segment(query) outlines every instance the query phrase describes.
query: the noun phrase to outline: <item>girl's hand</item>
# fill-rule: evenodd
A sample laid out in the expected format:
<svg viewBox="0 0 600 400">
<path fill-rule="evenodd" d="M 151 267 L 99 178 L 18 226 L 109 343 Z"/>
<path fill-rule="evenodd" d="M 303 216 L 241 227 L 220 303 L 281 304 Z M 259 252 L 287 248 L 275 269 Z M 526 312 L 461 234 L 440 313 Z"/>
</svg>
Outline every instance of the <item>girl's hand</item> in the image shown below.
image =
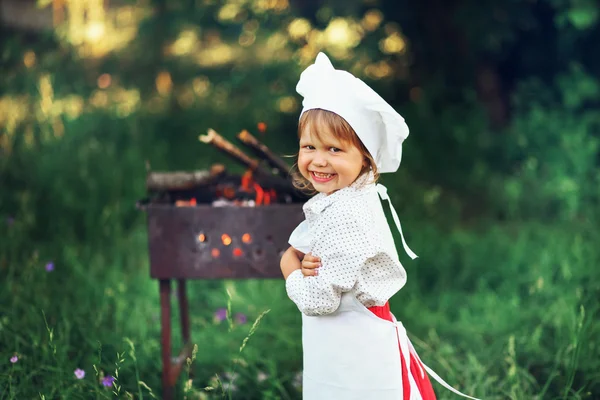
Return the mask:
<svg viewBox="0 0 600 400">
<path fill-rule="evenodd" d="M 318 276 L 318 269 L 321 265 L 320 261 L 321 261 L 319 257 L 314 256 L 310 253 L 307 253 L 302 260 L 301 265 L 301 271 L 304 276 Z"/>
</svg>

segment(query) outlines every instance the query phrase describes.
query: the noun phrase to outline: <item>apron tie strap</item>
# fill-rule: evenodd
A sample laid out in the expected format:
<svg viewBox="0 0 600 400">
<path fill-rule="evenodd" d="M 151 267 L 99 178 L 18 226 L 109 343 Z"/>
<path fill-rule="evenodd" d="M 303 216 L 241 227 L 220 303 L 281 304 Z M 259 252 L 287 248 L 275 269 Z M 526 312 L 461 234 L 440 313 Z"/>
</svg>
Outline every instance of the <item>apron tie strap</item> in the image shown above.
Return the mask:
<svg viewBox="0 0 600 400">
<path fill-rule="evenodd" d="M 480 399 L 466 395 L 451 386 L 446 382 L 436 373 L 426 365 L 424 363 L 423 366 L 429 375 L 433 378 L 440 384 L 448 390 L 458 395 L 469 399 L 476 400 L 480 400 Z"/>
<path fill-rule="evenodd" d="M 390 199 L 387 193 L 387 188 L 381 184 L 377 184 L 376 187 L 378 193 L 382 200 L 387 200 L 390 206 L 392 214 L 393 219 L 400 234 L 404 250 L 413 260 L 418 257 L 408 246 L 404 238 L 399 218 L 395 209 L 392 204 Z"/>
<path fill-rule="evenodd" d="M 396 331 L 401 351 L 407 371 L 407 377 L 409 381 L 410 393 L 411 393 L 410 398 L 406 400 L 411 400 L 416 397 L 416 394 L 420 392 L 413 377 L 410 371 L 410 343 L 405 329 L 401 323 L 396 322 Z"/>
</svg>

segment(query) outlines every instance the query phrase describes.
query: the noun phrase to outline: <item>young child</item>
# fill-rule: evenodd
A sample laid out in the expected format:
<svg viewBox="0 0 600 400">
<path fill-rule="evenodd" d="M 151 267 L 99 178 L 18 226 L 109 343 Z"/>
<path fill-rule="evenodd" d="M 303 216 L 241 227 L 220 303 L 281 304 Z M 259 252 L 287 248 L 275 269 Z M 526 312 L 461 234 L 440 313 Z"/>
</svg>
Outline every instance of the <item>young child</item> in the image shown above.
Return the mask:
<svg viewBox="0 0 600 400">
<path fill-rule="evenodd" d="M 451 387 L 421 362 L 402 325 L 390 311 L 388 300 L 403 287 L 406 281 L 406 273 L 399 260 L 391 231 L 386 220 L 380 198 L 390 201 L 385 187 L 376 183 L 380 173 L 396 172 L 400 164 L 402 143 L 408 135 L 408 128 L 403 119 L 394 109 L 362 81 L 345 71 L 335 70 L 327 57 L 321 52 L 315 62 L 302 73 L 296 90 L 304 97 L 299 126 L 300 147 L 295 182 L 299 188 L 317 192 L 303 207 L 306 219 L 294 231 L 289 240 L 291 246 L 281 257 L 281 269 L 284 276 L 288 295 L 303 314 L 303 399 L 311 400 L 434 400 L 435 396 L 427 373 L 450 390 L 469 398 Z M 412 259 L 417 257 L 406 245 L 395 209 L 391 207 L 393 219 L 401 235 L 403 247 Z"/>
</svg>

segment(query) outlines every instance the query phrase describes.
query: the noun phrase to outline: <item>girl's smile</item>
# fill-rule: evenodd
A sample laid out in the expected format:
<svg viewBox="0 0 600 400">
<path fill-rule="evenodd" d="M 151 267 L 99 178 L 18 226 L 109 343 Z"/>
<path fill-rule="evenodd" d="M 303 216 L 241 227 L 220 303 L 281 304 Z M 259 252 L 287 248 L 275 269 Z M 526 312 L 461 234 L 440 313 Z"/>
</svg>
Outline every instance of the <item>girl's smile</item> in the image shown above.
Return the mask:
<svg viewBox="0 0 600 400">
<path fill-rule="evenodd" d="M 311 175 L 314 180 L 319 182 L 321 183 L 325 183 L 330 181 L 334 178 L 336 174 L 328 173 L 322 173 L 314 171 L 310 171 Z"/>
</svg>

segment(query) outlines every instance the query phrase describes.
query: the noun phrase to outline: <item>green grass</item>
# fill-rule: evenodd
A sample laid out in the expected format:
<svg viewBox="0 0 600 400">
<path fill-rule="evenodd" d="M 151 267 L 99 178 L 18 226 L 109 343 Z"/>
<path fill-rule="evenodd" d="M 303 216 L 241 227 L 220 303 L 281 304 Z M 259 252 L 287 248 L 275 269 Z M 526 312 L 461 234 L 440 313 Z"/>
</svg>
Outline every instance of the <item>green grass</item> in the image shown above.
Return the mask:
<svg viewBox="0 0 600 400">
<path fill-rule="evenodd" d="M 598 234 L 593 226 L 549 225 L 522 223 L 447 232 L 424 224 L 411 231 L 411 245 L 422 256 L 415 262 L 405 262 L 410 282 L 391 300 L 392 310 L 404 323 L 423 361 L 459 390 L 486 399 L 592 399 L 600 397 L 599 307 Z M 0 284 L 0 399 L 55 399 L 160 398 L 161 363 L 158 283 L 149 278 L 145 226 L 140 221 L 131 232 L 99 245 L 91 241 L 64 243 L 58 237 L 33 244 L 23 237 L 17 220 L 14 225 L 1 227 Z M 298 374 L 301 369 L 301 316 L 286 295 L 283 280 L 250 280 L 242 281 L 189 281 L 192 338 L 197 347 L 188 368 L 194 372 L 190 382 L 187 371 L 182 372 L 177 390 L 178 398 L 199 399 L 299 399 Z M 173 301 L 174 351 L 181 345 L 176 308 Z M 229 320 L 216 321 L 215 310 L 230 307 Z M 439 399 L 459 398 L 434 383 Z M 114 387 L 104 388 L 99 380 L 108 375 L 117 377 Z M 73 375 L 76 368 L 85 369 L 86 377 L 80 380 Z M 235 322 L 237 312 L 249 316 L 246 323 Z M 55 269 L 47 273 L 45 264 L 53 260 Z M 8 361 L 16 354 L 17 363 Z"/>
</svg>

